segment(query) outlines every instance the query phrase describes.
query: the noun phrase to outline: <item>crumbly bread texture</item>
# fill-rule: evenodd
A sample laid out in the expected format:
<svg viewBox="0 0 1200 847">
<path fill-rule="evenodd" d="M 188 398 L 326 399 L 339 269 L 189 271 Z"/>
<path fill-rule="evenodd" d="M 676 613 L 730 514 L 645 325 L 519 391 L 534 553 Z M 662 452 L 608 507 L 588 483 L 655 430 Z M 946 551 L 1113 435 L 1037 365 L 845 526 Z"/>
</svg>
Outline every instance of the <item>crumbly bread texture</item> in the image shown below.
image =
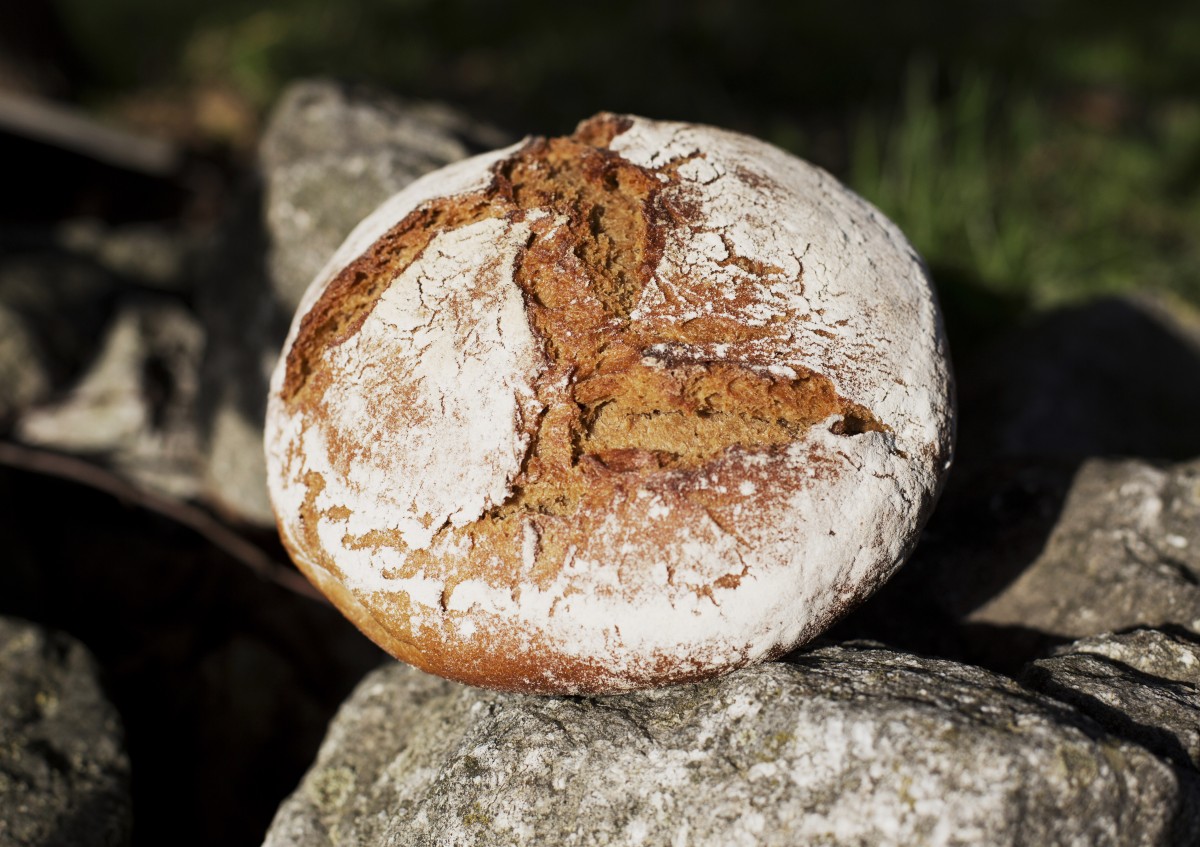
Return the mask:
<svg viewBox="0 0 1200 847">
<path fill-rule="evenodd" d="M 283 539 L 299 567 L 371 638 L 404 662 L 466 683 L 527 692 L 600 693 L 699 679 L 782 654 L 818 634 L 887 579 L 907 554 L 934 501 L 950 457 L 952 405 L 944 335 L 922 263 L 892 223 L 826 173 L 758 140 L 714 128 L 601 114 L 566 138 L 537 138 L 453 165 L 413 183 L 360 225 L 314 282 L 301 305 L 273 380 L 266 428 L 271 491 Z"/>
</svg>

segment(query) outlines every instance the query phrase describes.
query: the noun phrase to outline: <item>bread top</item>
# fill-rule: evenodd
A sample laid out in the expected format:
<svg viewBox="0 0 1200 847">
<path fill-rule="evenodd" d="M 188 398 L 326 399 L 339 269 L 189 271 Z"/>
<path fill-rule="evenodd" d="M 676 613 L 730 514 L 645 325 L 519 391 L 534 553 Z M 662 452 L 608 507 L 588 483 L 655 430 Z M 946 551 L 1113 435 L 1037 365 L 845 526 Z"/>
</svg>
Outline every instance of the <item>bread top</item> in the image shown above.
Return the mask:
<svg viewBox="0 0 1200 847">
<path fill-rule="evenodd" d="M 607 691 L 698 678 L 785 651 L 820 631 L 889 576 L 906 554 L 935 497 L 951 451 L 951 398 L 944 335 L 922 263 L 900 233 L 879 212 L 820 170 L 756 139 L 708 127 L 599 114 L 566 138 L 534 139 L 451 166 L 412 184 L 360 225 L 306 293 L 272 382 L 267 438 L 271 491 L 284 541 L 302 569 L 340 582 L 386 633 L 373 636 L 399 657 L 464 682 L 529 691 Z"/>
</svg>

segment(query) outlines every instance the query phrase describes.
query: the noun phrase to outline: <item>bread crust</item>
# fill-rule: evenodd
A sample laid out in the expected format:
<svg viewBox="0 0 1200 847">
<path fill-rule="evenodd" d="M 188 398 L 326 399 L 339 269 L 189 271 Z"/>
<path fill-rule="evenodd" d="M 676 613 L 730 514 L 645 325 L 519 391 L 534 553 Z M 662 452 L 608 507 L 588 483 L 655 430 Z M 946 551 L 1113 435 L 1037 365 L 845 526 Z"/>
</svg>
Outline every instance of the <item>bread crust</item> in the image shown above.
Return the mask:
<svg viewBox="0 0 1200 847">
<path fill-rule="evenodd" d="M 816 635 L 887 579 L 911 549 L 948 468 L 953 429 L 951 386 L 944 334 L 924 267 L 902 235 L 881 214 L 824 172 L 760 141 L 709 127 L 599 114 L 565 139 L 535 139 L 458 164 L 414 183 L 359 226 L 306 293 L 273 378 L 266 428 L 270 486 L 282 536 L 298 566 L 375 641 L 394 655 L 429 671 L 468 683 L 526 692 L 603 693 L 699 679 L 784 653 Z"/>
</svg>

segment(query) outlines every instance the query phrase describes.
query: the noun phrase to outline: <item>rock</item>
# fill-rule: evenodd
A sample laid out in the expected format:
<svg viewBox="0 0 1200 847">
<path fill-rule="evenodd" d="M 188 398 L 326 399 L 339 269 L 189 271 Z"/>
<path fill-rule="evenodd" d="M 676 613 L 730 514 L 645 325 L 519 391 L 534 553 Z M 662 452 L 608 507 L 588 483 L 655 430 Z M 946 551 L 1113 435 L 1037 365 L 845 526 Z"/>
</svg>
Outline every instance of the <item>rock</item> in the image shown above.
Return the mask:
<svg viewBox="0 0 1200 847">
<path fill-rule="evenodd" d="M 1200 428 L 1187 424 L 1200 414 L 1200 317 L 1186 306 L 1143 296 L 1095 301 L 1050 312 L 974 349 L 948 319 L 952 348 L 969 350 L 955 362 L 960 390 L 959 448 L 946 490 L 913 555 L 893 580 L 833 632 L 837 638 L 873 638 L 905 650 L 960 660 L 1011 673 L 1052 648 L 1081 637 L 1142 625 L 1193 624 L 1200 619 L 1200 510 L 1197 506 L 1195 457 L 1200 455 Z M 1150 462 L 1104 460 L 1105 453 L 1157 458 Z M 1163 458 L 1183 459 L 1183 465 L 1161 465 Z"/>
<path fill-rule="evenodd" d="M 296 82 L 285 92 L 268 123 L 259 157 L 263 193 L 247 195 L 212 249 L 213 256 L 200 273 L 199 308 L 210 340 L 202 380 L 202 419 L 207 438 L 204 494 L 225 513 L 250 524 L 274 525 L 274 517 L 267 497 L 262 442 L 267 384 L 301 293 L 351 229 L 381 202 L 425 172 L 506 140 L 498 133 L 445 106 L 405 101 L 375 90 L 321 81 Z"/>
<path fill-rule="evenodd" d="M 0 304 L 0 431 L 7 428 L 20 413 L 49 395 L 51 381 L 49 370 L 43 359 L 36 336 L 21 315 Z"/>
<path fill-rule="evenodd" d="M 270 274 L 275 294 L 290 316 L 306 287 L 353 227 L 383 201 L 421 175 L 477 152 L 509 143 L 502 134 L 442 104 L 408 101 L 363 87 L 351 87 L 322 79 L 295 83 L 284 92 L 271 117 L 262 141 L 260 161 L 265 183 L 265 214 L 271 241 Z"/>
<path fill-rule="evenodd" d="M 200 436 L 195 419 L 200 364 L 204 343 L 203 331 L 189 310 L 168 297 L 125 298 L 99 346 L 95 360 L 62 400 L 30 411 L 19 422 L 15 431 L 22 442 L 61 451 L 100 457 L 136 484 L 176 497 L 190 498 L 199 492 Z"/>
<path fill-rule="evenodd" d="M 1200 460 L 1162 466 L 1137 460 L 1092 459 L 1074 471 L 1072 463 L 1016 462 L 986 468 L 958 468 L 915 554 L 894 579 L 831 634 L 839 638 L 874 638 L 903 649 L 966 661 L 1011 674 L 1053 647 L 1084 637 L 1141 626 L 1181 625 L 1200 632 Z"/>
<path fill-rule="evenodd" d="M 275 817 L 266 845 L 409 844 L 854 844 L 1181 844 L 1200 836 L 1195 780 L 1136 745 L 1109 735 L 1079 713 L 981 669 L 859 645 L 820 648 L 793 661 L 751 667 L 715 681 L 607 698 L 521 697 L 464 688 L 395 664 L 378 670 L 364 681 L 336 717 L 314 767 Z"/>
<path fill-rule="evenodd" d="M 2 244 L 0 248 L 0 429 L 8 429 L 24 411 L 49 398 L 54 390 L 69 384 L 86 366 L 104 326 L 119 283 L 111 274 L 93 263 L 47 245 Z"/>
<path fill-rule="evenodd" d="M 1126 633 L 1097 635 L 1059 648 L 1049 657 L 1034 662 L 1026 668 L 1023 679 L 1028 686 L 1066 702 L 1097 721 L 1112 733 L 1134 741 L 1178 765 L 1200 769 L 1200 637 L 1185 630 L 1168 631 L 1141 629 Z"/>
<path fill-rule="evenodd" d="M 154 224 L 127 224 L 116 226 L 106 225 L 90 219 L 66 221 L 55 234 L 59 243 L 76 255 L 85 256 L 110 272 L 145 287 L 183 293 L 189 289 L 193 280 L 189 268 L 194 239 L 185 231 Z"/>
<path fill-rule="evenodd" d="M 147 287 L 185 293 L 189 283 L 185 265 L 189 247 L 183 234 L 158 225 L 107 226 L 92 220 L 75 220 L 54 228 L 11 229 L 0 231 L 0 429 L 7 429 L 26 410 L 69 388 L 89 366 L 107 328 L 113 305 L 125 292 Z"/>
<path fill-rule="evenodd" d="M 267 242 L 257 195 L 242 197 L 209 251 L 200 271 L 196 305 L 208 338 L 201 370 L 199 416 L 206 447 L 202 473 L 204 498 L 227 515 L 248 524 L 271 526 L 275 523 L 267 497 L 262 440 L 268 379 L 290 321 L 271 292 L 265 269 Z"/>
<path fill-rule="evenodd" d="M 123 746 L 121 726 L 116 711 L 101 691 L 95 663 L 86 649 L 72 638 L 16 619 L 0 617 L 0 843 L 7 845 L 67 845 L 115 847 L 131 843 L 130 765 Z"/>
<path fill-rule="evenodd" d="M 1063 510 L 1041 554 L 1009 584 L 965 617 L 967 623 L 991 626 L 1020 626 L 1061 638 L 1072 639 L 1139 626 L 1158 626 L 1175 623 L 1200 631 L 1200 460 L 1160 467 L 1136 460 L 1096 460 L 1085 462 L 1076 475 Z"/>
</svg>

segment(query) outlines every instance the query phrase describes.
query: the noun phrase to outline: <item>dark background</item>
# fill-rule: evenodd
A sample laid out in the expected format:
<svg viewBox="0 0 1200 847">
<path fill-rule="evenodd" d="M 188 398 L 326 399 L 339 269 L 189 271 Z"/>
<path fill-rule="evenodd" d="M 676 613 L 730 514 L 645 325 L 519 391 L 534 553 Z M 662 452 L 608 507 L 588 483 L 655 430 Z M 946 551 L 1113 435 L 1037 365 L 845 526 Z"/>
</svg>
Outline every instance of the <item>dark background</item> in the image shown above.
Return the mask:
<svg viewBox="0 0 1200 847">
<path fill-rule="evenodd" d="M 0 30 L 0 84 L 72 102 L 105 121 L 168 141 L 223 168 L 189 184 L 192 216 L 211 217 L 220 211 L 220 190 L 250 158 L 263 118 L 282 86 L 295 77 L 317 74 L 364 80 L 413 97 L 446 99 L 516 135 L 560 133 L 597 110 L 631 111 L 653 117 L 711 122 L 759 135 L 828 167 L 896 219 L 937 272 L 943 288 L 991 311 L 993 294 L 1011 306 L 1047 306 L 1105 293 L 1152 289 L 1200 303 L 1200 8 L 1194 3 L 1066 0 L 985 2 L 818 0 L 814 2 L 730 2 L 502 3 L 479 0 L 306 0 L 269 4 L 238 0 L 57 0 L 11 7 Z M 142 205 L 108 203 L 125 216 L 178 214 L 178 206 L 147 195 Z"/>
</svg>

